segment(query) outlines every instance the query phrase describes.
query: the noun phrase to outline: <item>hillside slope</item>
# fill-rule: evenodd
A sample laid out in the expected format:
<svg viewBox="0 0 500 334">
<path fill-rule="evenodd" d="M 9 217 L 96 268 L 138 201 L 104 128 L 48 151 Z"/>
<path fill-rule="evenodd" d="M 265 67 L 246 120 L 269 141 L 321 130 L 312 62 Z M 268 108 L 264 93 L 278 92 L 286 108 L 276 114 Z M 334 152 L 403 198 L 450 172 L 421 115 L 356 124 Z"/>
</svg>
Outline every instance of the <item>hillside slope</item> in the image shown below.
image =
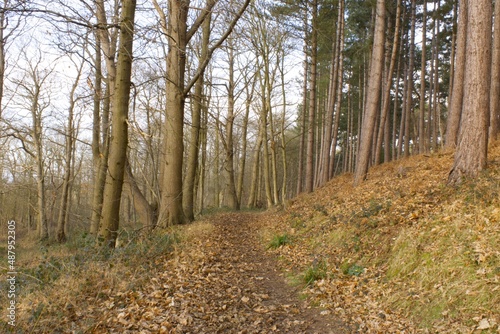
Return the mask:
<svg viewBox="0 0 500 334">
<path fill-rule="evenodd" d="M 398 333 L 403 332 L 460 333 L 500 333 L 500 149 L 494 147 L 489 154 L 489 168 L 476 181 L 469 181 L 458 187 L 450 187 L 445 184 L 454 157 L 450 152 L 427 156 L 421 155 L 379 166 L 371 169 L 366 182 L 356 188 L 352 187 L 352 175 L 341 175 L 313 193 L 302 195 L 292 201 L 286 210 L 265 215 L 267 229 L 264 234 L 267 242 L 273 238 L 287 241 L 274 251 L 280 257 L 283 268 L 289 272 L 292 279 L 311 277 L 307 292 L 319 306 L 353 324 L 362 332 Z"/>
</svg>

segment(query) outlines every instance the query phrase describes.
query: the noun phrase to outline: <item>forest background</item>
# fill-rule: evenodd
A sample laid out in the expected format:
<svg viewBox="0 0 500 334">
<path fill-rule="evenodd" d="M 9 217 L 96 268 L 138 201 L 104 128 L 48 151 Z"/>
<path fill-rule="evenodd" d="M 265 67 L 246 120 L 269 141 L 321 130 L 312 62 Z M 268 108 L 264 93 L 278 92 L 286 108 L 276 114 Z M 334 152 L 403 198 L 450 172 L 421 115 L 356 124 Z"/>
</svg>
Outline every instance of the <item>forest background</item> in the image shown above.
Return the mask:
<svg viewBox="0 0 500 334">
<path fill-rule="evenodd" d="M 224 206 L 232 209 L 286 206 L 287 200 L 302 192 L 311 192 L 339 174 L 353 172 L 355 185 L 364 180 L 369 166 L 419 153 L 434 153 L 444 146 L 458 147 L 449 182 L 454 185 L 486 168 L 486 148 L 498 133 L 500 32 L 493 28 L 493 5 L 491 1 L 343 1 L 308 1 L 304 2 L 234 1 L 102 1 L 3 1 L 0 15 L 1 177 L 1 221 L 13 219 L 34 232 L 39 240 L 51 238 L 61 242 L 74 233 L 86 231 L 98 237 L 99 243 L 114 247 L 120 224 L 146 227 L 167 226 L 191 221 L 199 214 Z"/>
</svg>

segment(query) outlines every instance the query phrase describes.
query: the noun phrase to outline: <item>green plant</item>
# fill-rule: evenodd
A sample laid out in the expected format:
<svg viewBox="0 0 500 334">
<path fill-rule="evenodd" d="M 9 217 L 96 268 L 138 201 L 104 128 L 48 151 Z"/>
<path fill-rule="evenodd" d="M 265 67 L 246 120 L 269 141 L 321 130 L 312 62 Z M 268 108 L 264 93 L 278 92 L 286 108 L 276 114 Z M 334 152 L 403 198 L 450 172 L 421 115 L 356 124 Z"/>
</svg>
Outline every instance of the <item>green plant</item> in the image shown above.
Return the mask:
<svg viewBox="0 0 500 334">
<path fill-rule="evenodd" d="M 284 245 L 290 244 L 290 239 L 288 235 L 286 234 L 282 234 L 284 235 L 275 235 L 270 242 L 268 248 L 276 249 Z"/>
<path fill-rule="evenodd" d="M 306 270 L 303 275 L 303 282 L 307 285 L 311 285 L 314 281 L 326 278 L 327 276 L 327 265 L 325 261 L 323 260 L 314 260 L 313 264 L 307 269 Z"/>
<path fill-rule="evenodd" d="M 367 207 L 362 208 L 361 217 L 367 218 L 377 215 L 381 211 L 384 209 L 384 205 L 383 205 L 372 199 L 370 202 L 369 206 Z"/>
<path fill-rule="evenodd" d="M 364 271 L 364 267 L 361 266 L 356 264 L 354 264 L 348 267 L 346 274 L 350 276 L 355 276 L 357 277 L 361 275 Z"/>
</svg>

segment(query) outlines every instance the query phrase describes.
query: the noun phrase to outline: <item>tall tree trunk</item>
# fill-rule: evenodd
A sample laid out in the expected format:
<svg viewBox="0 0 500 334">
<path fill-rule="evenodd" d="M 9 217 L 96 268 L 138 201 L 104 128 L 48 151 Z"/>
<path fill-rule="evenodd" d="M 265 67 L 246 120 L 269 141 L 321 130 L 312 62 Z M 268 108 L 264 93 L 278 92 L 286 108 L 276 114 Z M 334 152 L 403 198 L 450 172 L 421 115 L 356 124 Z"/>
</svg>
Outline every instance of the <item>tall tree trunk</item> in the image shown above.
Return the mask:
<svg viewBox="0 0 500 334">
<path fill-rule="evenodd" d="M 316 97 L 317 61 L 318 35 L 318 0 L 313 0 L 311 6 L 312 15 L 311 32 L 311 57 L 309 89 L 310 94 L 309 97 L 309 104 L 307 132 L 306 166 L 305 185 L 305 191 L 309 193 L 313 191 L 314 181 L 314 147 L 315 137 L 314 135 L 315 131 L 316 109 L 317 104 Z"/>
<path fill-rule="evenodd" d="M 413 93 L 414 81 L 413 76 L 415 57 L 415 35 L 416 13 L 416 0 L 411 0 L 411 24 L 409 57 L 408 73 L 408 77 L 406 105 L 405 129 L 404 142 L 404 157 L 408 157 L 410 153 L 410 125 L 411 117 L 413 113 Z"/>
<path fill-rule="evenodd" d="M 194 221 L 194 202 L 195 196 L 194 191 L 195 187 L 196 171 L 198 167 L 198 160 L 200 148 L 199 146 L 200 140 L 200 125 L 203 96 L 204 77 L 202 72 L 195 85 L 193 98 L 194 100 L 194 105 L 192 111 L 192 118 L 190 136 L 190 143 L 187 162 L 186 173 L 183 188 L 183 208 L 187 221 Z M 200 58 L 203 62 L 208 56 L 208 48 L 210 40 L 211 15 L 208 15 L 202 26 L 202 42 Z"/>
<path fill-rule="evenodd" d="M 103 0 L 95 0 L 97 22 L 101 29 L 97 29 L 96 36 L 96 53 L 95 76 L 93 117 L 93 138 L 92 147 L 95 169 L 91 224 L 90 229 L 90 233 L 96 236 L 99 229 L 102 216 L 102 209 L 109 153 L 109 132 L 110 128 L 109 123 L 110 111 L 112 108 L 112 102 L 111 98 L 114 94 L 116 75 L 116 65 L 115 61 L 118 36 L 118 30 L 113 28 L 109 29 L 105 29 L 108 25 L 105 7 Z M 102 99 L 102 86 L 101 51 L 104 57 L 107 73 L 105 80 L 106 86 L 104 99 Z M 102 127 L 102 142 L 99 144 L 99 135 L 100 127 Z M 115 12 L 114 14 L 118 16 L 118 8 L 114 8 Z M 101 99 L 102 101 L 102 120 L 100 114 L 101 108 Z"/>
<path fill-rule="evenodd" d="M 242 142 L 241 155 L 239 163 L 239 169 L 237 185 L 237 195 L 238 201 L 241 206 L 242 200 L 243 189 L 245 170 L 246 163 L 247 145 L 248 141 L 247 140 L 248 124 L 251 107 L 251 102 L 252 102 L 256 84 L 255 75 L 252 79 L 252 82 L 250 83 L 246 75 L 244 75 L 246 94 L 245 111 L 245 115 L 243 120 L 242 129 Z"/>
<path fill-rule="evenodd" d="M 380 98 L 380 93 L 381 89 L 384 58 L 385 8 L 385 0 L 377 0 L 375 26 L 374 42 L 371 61 L 369 84 L 367 95 L 365 115 L 363 120 L 358 158 L 354 178 L 354 184 L 358 186 L 366 177 L 368 170 L 370 158 L 370 151 Z"/>
<path fill-rule="evenodd" d="M 299 128 L 300 133 L 299 146 L 298 161 L 297 184 L 297 189 L 296 193 L 299 194 L 303 191 L 304 187 L 304 164 L 305 146 L 306 130 L 307 108 L 307 93 L 309 64 L 308 60 L 307 51 L 307 43 L 308 42 L 304 41 L 304 59 L 303 66 L 304 74 L 303 78 L 302 99 L 302 111 L 301 109 Z"/>
<path fill-rule="evenodd" d="M 467 27 L 465 76 L 464 85 L 467 89 L 463 103 L 462 120 L 456 153 L 453 167 L 449 175 L 448 182 L 452 184 L 460 183 L 466 177 L 476 177 L 480 171 L 487 167 L 487 158 L 490 92 L 492 40 L 491 32 L 492 28 L 492 3 L 488 0 L 476 0 L 468 2 L 467 11 Z"/>
<path fill-rule="evenodd" d="M 126 160 L 126 156 L 128 141 L 128 114 L 130 93 L 132 65 L 134 27 L 134 20 L 136 4 L 136 0 L 124 0 L 123 5 L 120 23 L 120 41 L 116 82 L 113 99 L 114 99 L 113 107 L 112 126 L 108 167 L 108 171 L 104 193 L 101 224 L 100 225 L 98 239 L 100 244 L 114 248 L 117 236 L 119 226 L 120 206 Z"/>
<path fill-rule="evenodd" d="M 266 95 L 267 91 L 266 89 L 268 77 L 265 75 L 268 75 L 267 71 L 264 70 L 265 79 L 262 81 L 262 73 L 258 72 L 261 79 L 262 103 L 262 110 L 260 116 L 260 131 L 262 138 L 263 152 L 263 167 L 264 187 L 266 198 L 267 208 L 274 206 L 273 199 L 271 188 L 270 165 L 269 158 L 268 133 L 267 131 L 268 115 L 270 111 L 267 108 L 271 105 L 268 102 L 268 98 Z"/>
<path fill-rule="evenodd" d="M 419 125 L 418 127 L 419 131 L 418 135 L 419 153 L 423 153 L 426 151 L 425 122 L 426 80 L 425 82 L 426 70 L 426 59 L 427 41 L 426 37 L 427 25 L 427 0 L 424 0 L 423 7 L 423 16 L 422 18 L 423 22 L 422 31 L 422 46 L 421 63 L 420 86 L 419 116 Z"/>
<path fill-rule="evenodd" d="M 228 42 L 229 61 L 228 59 L 229 69 L 228 96 L 228 110 L 225 128 L 225 140 L 223 141 L 225 150 L 225 164 L 224 168 L 226 176 L 227 185 L 226 186 L 228 193 L 228 206 L 234 210 L 239 210 L 240 207 L 236 190 L 234 164 L 234 147 L 233 132 L 235 115 L 234 111 L 235 105 L 235 95 L 234 66 L 234 53 L 232 41 L 230 39 Z"/>
<path fill-rule="evenodd" d="M 168 78 L 166 82 L 166 115 L 165 122 L 164 171 L 159 221 L 160 225 L 167 226 L 184 223 L 186 219 L 182 207 L 182 170 L 184 146 L 184 131 L 183 127 L 185 98 L 184 97 L 184 80 L 186 64 L 187 28 L 187 17 L 189 5 L 189 0 L 168 0 L 168 10 L 167 31 L 168 37 L 167 71 Z"/>
<path fill-rule="evenodd" d="M 468 10 L 468 0 L 460 0 L 456 51 L 455 70 L 453 77 L 453 86 L 448 118 L 447 123 L 447 130 L 446 134 L 445 147 L 453 148 L 457 145 L 457 140 L 462 114 L 462 107 L 464 96 L 464 85 L 466 50 L 468 23 L 468 18 L 467 14 Z"/>
<path fill-rule="evenodd" d="M 37 182 L 37 192 L 38 196 L 37 207 L 37 231 L 39 240 L 43 241 L 49 238 L 46 208 L 45 172 L 44 167 L 42 135 L 42 126 L 41 115 L 36 114 L 38 113 L 37 101 L 36 104 L 32 106 L 33 124 L 33 133 L 32 135 L 35 147 L 36 153 L 35 157 L 37 169 L 37 174 L 36 178 Z"/>
<path fill-rule="evenodd" d="M 197 212 L 202 213 L 204 208 L 205 190 L 206 169 L 207 151 L 207 141 L 208 106 L 208 102 L 207 100 L 202 110 L 201 132 L 200 136 L 201 156 L 201 162 L 199 165 L 198 189 L 197 193 L 198 199 L 198 207 Z"/>
<path fill-rule="evenodd" d="M 335 171 L 336 150 L 338 141 L 340 121 L 342 100 L 343 86 L 343 55 L 344 51 L 345 29 L 345 19 L 344 4 L 344 0 L 341 0 L 341 11 L 342 15 L 340 19 L 340 41 L 339 54 L 340 58 L 337 70 L 337 78 L 338 82 L 337 87 L 337 94 L 335 106 L 335 116 L 333 126 L 332 140 L 329 165 L 329 179 L 333 178 Z"/>
<path fill-rule="evenodd" d="M 257 193 L 260 187 L 258 186 L 260 162 L 260 156 L 263 139 L 262 127 L 261 129 L 260 127 L 257 142 L 254 149 L 253 162 L 250 187 L 248 202 L 248 207 L 253 208 L 257 206 L 258 197 Z"/>
<path fill-rule="evenodd" d="M 56 237 L 58 242 L 61 243 L 66 241 L 66 235 L 65 231 L 69 214 L 69 191 L 71 186 L 72 164 L 74 157 L 74 138 L 76 137 L 74 121 L 74 111 L 76 103 L 75 92 L 78 87 L 83 65 L 83 61 L 79 68 L 78 73 L 70 93 L 70 101 L 67 125 L 65 149 L 65 168 L 63 180 L 61 200 L 58 217 Z"/>
<path fill-rule="evenodd" d="M 494 14 L 495 19 L 494 30 L 493 50 L 492 67 L 491 71 L 492 75 L 491 83 L 490 104 L 490 118 L 489 137 L 491 141 L 495 141 L 497 139 L 500 128 L 499 129 L 500 105 L 500 1 L 495 1 Z"/>
<path fill-rule="evenodd" d="M 324 138 L 322 142 L 321 155 L 320 163 L 321 167 L 320 169 L 321 173 L 318 177 L 320 186 L 326 183 L 330 177 L 330 159 L 334 159 L 330 154 L 332 143 L 332 129 L 334 120 L 334 112 L 336 99 L 338 95 L 337 93 L 338 77 L 340 73 L 339 66 L 341 55 L 340 50 L 341 28 L 344 13 L 343 12 L 343 2 L 339 1 L 337 24 L 336 25 L 336 33 L 335 38 L 332 43 L 332 55 L 330 69 L 330 78 L 324 127 Z"/>
<path fill-rule="evenodd" d="M 398 45 L 399 39 L 399 34 L 401 18 L 401 0 L 398 0 L 397 4 L 396 21 L 392 46 L 392 50 L 389 67 L 386 75 L 383 100 L 382 110 L 381 117 L 377 138 L 377 150 L 375 153 L 375 164 L 378 164 L 380 161 L 380 152 L 382 145 L 382 140 L 384 133 L 388 133 L 385 130 L 388 123 L 388 119 L 390 104 L 390 92 L 392 85 L 392 81 L 397 58 Z M 386 157 L 387 150 L 384 155 Z M 388 143 L 386 140 L 386 147 Z"/>
<path fill-rule="evenodd" d="M 430 125 L 431 125 L 431 135 L 432 139 L 431 144 L 431 148 L 433 152 L 436 152 L 437 147 L 438 143 L 439 132 L 440 114 L 437 112 L 440 110 L 439 91 L 439 48 L 438 50 L 439 42 L 439 34 L 440 30 L 439 27 L 440 21 L 436 14 L 434 16 L 434 31 L 433 36 L 432 69 L 431 73 L 433 74 L 432 79 L 433 79 L 432 88 L 432 92 L 433 96 L 432 99 L 433 103 L 431 108 L 432 114 Z M 439 12 L 440 6 L 440 1 L 434 4 L 434 12 Z"/>
</svg>

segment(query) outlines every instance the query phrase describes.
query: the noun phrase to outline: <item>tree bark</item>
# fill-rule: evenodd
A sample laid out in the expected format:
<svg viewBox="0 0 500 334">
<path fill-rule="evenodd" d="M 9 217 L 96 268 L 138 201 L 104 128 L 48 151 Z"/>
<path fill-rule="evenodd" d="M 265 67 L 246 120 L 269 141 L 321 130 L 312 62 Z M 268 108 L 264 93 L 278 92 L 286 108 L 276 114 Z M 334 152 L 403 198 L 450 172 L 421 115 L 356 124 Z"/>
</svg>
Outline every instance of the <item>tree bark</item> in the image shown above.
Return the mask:
<svg viewBox="0 0 500 334">
<path fill-rule="evenodd" d="M 415 57 L 415 35 L 416 13 L 416 0 L 411 0 L 411 25 L 410 40 L 409 59 L 407 85 L 406 111 L 405 124 L 404 147 L 404 157 L 409 157 L 410 153 L 410 137 L 411 133 L 410 128 L 411 117 L 413 113 L 413 93 L 414 81 L 413 76 Z"/>
<path fill-rule="evenodd" d="M 419 131 L 418 135 L 419 153 L 423 153 L 426 151 L 425 122 L 425 109 L 426 83 L 425 79 L 426 73 L 426 59 L 427 41 L 426 37 L 427 25 L 427 0 L 424 0 L 423 8 L 423 12 L 422 41 L 421 69 L 420 80 L 420 89 L 419 112 L 419 125 L 418 127 Z"/>
<path fill-rule="evenodd" d="M 366 177 L 368 170 L 370 158 L 370 151 L 377 114 L 377 111 L 379 107 L 382 78 L 382 71 L 384 59 L 385 7 L 385 0 L 377 0 L 375 26 L 374 42 L 371 61 L 369 84 L 368 88 L 365 111 L 363 120 L 358 157 L 358 161 L 356 165 L 354 179 L 354 184 L 359 185 Z"/>
<path fill-rule="evenodd" d="M 317 61 L 318 35 L 318 0 L 313 0 L 311 6 L 312 15 L 311 32 L 311 63 L 310 67 L 309 96 L 308 122 L 307 129 L 306 167 L 305 184 L 305 192 L 312 192 L 314 187 L 314 149 L 315 135 L 316 106 L 317 104 L 316 97 Z"/>
<path fill-rule="evenodd" d="M 229 66 L 228 98 L 228 112 L 225 127 L 225 140 L 223 141 L 225 150 L 225 163 L 224 170 L 225 170 L 228 194 L 228 206 L 234 210 L 239 210 L 240 206 L 238 199 L 235 180 L 234 161 L 234 144 L 233 133 L 235 114 L 234 115 L 235 101 L 235 92 L 234 69 L 234 53 L 232 41 L 230 39 L 228 45 L 229 58 L 228 62 Z"/>
<path fill-rule="evenodd" d="M 494 14 L 495 19 L 494 28 L 493 53 L 492 60 L 492 66 L 491 70 L 492 76 L 491 82 L 490 105 L 490 116 L 489 137 L 490 141 L 494 141 L 497 139 L 500 128 L 499 129 L 500 105 L 500 1 L 495 1 Z"/>
<path fill-rule="evenodd" d="M 74 111 L 76 102 L 75 93 L 79 83 L 80 77 L 82 72 L 83 62 L 82 62 L 70 93 L 70 101 L 66 134 L 65 153 L 65 168 L 63 180 L 61 200 L 58 217 L 56 237 L 58 242 L 62 243 L 66 241 L 66 235 L 65 230 L 69 214 L 69 192 L 71 184 L 72 164 L 74 153 L 74 143 L 76 136 L 74 121 Z"/>
<path fill-rule="evenodd" d="M 466 61 L 464 86 L 468 88 L 464 96 L 461 127 L 453 166 L 448 179 L 449 184 L 457 184 L 462 182 L 464 178 L 475 178 L 487 165 L 487 156 L 490 94 L 491 60 L 492 47 L 491 43 L 492 19 L 492 5 L 490 0 L 476 0 L 468 2 L 467 9 L 467 18 Z M 464 20 L 459 24 L 465 24 Z"/>
<path fill-rule="evenodd" d="M 128 141 L 128 115 L 131 81 L 134 28 L 134 20 L 136 4 L 136 0 L 124 0 L 120 22 L 120 41 L 116 81 L 113 99 L 113 111 L 108 170 L 104 192 L 102 215 L 101 222 L 99 230 L 98 239 L 100 245 L 114 248 L 115 246 L 119 226 L 120 206 L 126 160 L 126 156 Z"/>
<path fill-rule="evenodd" d="M 445 147 L 452 148 L 456 147 L 458 135 L 462 114 L 462 107 L 464 96 L 464 85 L 466 53 L 466 48 L 468 29 L 468 18 L 467 14 L 468 10 L 468 0 L 460 0 L 457 39 L 456 52 L 455 69 L 452 93 L 447 124 Z"/>
<path fill-rule="evenodd" d="M 390 92 L 392 87 L 392 83 L 397 57 L 399 41 L 399 34 L 401 18 L 401 0 L 398 0 L 397 5 L 396 17 L 395 18 L 396 21 L 392 46 L 392 52 L 391 54 L 389 68 L 386 74 L 384 94 L 382 104 L 382 109 L 381 116 L 377 138 L 377 143 L 375 155 L 375 164 L 379 164 L 381 159 L 380 152 L 382 147 L 382 143 L 383 135 L 388 132 L 385 130 L 388 123 L 388 119 L 390 104 Z M 384 155 L 385 157 L 387 154 L 387 150 Z M 388 143 L 386 139 L 386 147 Z"/>
<path fill-rule="evenodd" d="M 194 202 L 195 196 L 194 192 L 196 175 L 196 171 L 198 167 L 198 160 L 200 148 L 201 114 L 202 107 L 204 78 L 202 73 L 195 84 L 193 100 L 194 98 L 194 105 L 192 111 L 192 118 L 190 136 L 190 143 L 186 170 L 186 174 L 183 187 L 183 208 L 187 221 L 194 221 Z M 206 18 L 202 25 L 202 42 L 200 58 L 203 62 L 208 56 L 208 48 L 210 40 L 211 14 L 209 14 Z"/>
</svg>

